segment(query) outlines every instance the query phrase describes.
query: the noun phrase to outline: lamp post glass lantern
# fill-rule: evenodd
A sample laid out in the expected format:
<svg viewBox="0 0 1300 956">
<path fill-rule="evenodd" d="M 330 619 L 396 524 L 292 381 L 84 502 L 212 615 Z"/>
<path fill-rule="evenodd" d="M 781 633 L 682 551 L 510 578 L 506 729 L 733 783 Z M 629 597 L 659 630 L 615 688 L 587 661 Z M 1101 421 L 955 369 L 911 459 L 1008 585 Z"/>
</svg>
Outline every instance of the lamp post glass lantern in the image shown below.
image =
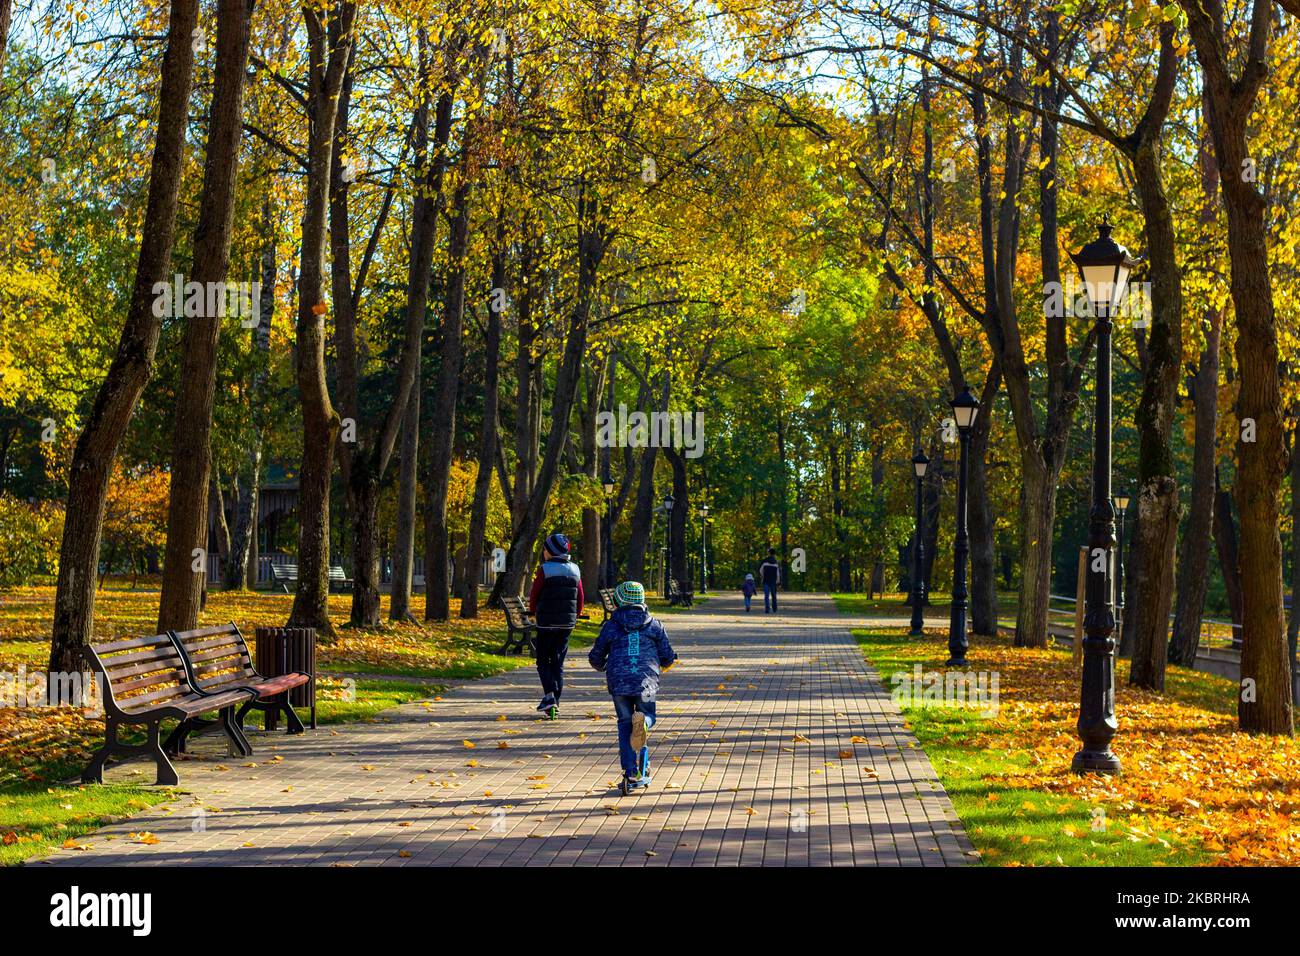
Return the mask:
<svg viewBox="0 0 1300 956">
<path fill-rule="evenodd" d="M 926 599 L 926 590 L 924 576 L 924 517 L 923 484 L 930 460 L 919 447 L 912 460 L 916 480 L 915 489 L 915 536 L 913 552 L 914 562 L 912 577 L 912 608 L 910 636 L 922 636 L 924 627 L 923 609 Z"/>
<path fill-rule="evenodd" d="M 968 646 L 967 627 L 968 594 L 967 579 L 967 561 L 969 553 L 967 526 L 967 491 L 969 472 L 969 448 L 972 429 L 979 413 L 980 404 L 967 387 L 950 403 L 959 434 L 960 448 L 956 511 L 956 531 L 954 543 L 954 573 L 949 638 L 949 666 L 965 666 Z"/>
<path fill-rule="evenodd" d="M 1097 238 L 1072 255 L 1086 287 L 1095 322 L 1096 342 L 1096 401 L 1092 493 L 1089 527 L 1080 708 L 1077 728 L 1081 746 L 1071 762 L 1074 772 L 1119 773 L 1121 763 L 1110 747 L 1117 729 L 1114 707 L 1115 628 L 1111 552 L 1115 544 L 1115 507 L 1112 501 L 1112 386 L 1111 345 L 1113 318 L 1125 294 L 1129 274 L 1139 261 L 1111 237 L 1112 225 L 1103 220 Z"/>
</svg>

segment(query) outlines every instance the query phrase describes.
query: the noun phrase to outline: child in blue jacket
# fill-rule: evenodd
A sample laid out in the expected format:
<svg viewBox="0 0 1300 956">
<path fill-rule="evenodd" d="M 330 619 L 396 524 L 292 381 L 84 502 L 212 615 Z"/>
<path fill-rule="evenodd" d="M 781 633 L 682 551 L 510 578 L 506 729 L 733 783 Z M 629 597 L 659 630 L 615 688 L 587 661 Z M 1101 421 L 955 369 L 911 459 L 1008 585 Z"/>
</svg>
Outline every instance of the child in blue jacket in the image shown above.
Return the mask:
<svg viewBox="0 0 1300 956">
<path fill-rule="evenodd" d="M 639 582 L 626 581 L 615 587 L 614 598 L 618 608 L 605 623 L 589 655 L 591 666 L 606 673 L 607 687 L 613 699 L 617 717 L 621 766 L 624 774 L 623 788 L 624 792 L 649 785 L 650 781 L 647 736 L 656 719 L 656 700 L 661 672 L 672 666 L 677 659 L 662 624 L 650 615 L 645 605 L 644 589 Z"/>
</svg>

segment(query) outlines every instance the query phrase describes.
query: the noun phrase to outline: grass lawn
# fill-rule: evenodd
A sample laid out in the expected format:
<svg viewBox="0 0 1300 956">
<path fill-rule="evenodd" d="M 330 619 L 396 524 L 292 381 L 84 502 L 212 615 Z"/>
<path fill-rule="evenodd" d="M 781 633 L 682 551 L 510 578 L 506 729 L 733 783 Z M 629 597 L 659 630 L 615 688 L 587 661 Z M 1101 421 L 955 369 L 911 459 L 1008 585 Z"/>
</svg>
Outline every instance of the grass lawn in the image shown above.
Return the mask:
<svg viewBox="0 0 1300 956">
<path fill-rule="evenodd" d="M 173 797 L 175 790 L 125 784 L 81 787 L 62 783 L 77 776 L 103 738 L 103 722 L 70 708 L 48 709 L 0 708 L 0 864 L 11 864 L 35 856 L 111 822 Z M 454 620 L 444 623 L 387 623 L 374 630 L 346 627 L 350 595 L 331 595 L 330 611 L 340 638 L 318 648 L 318 721 L 328 724 L 371 720 L 397 705 L 434 696 L 451 680 L 480 678 L 532 663 L 530 656 L 498 654 L 506 630 L 502 612 L 483 608 L 475 621 Z M 46 666 L 53 600 L 52 587 L 32 587 L 0 593 L 0 673 L 42 670 Z M 159 592 L 145 584 L 138 589 L 111 586 L 97 594 L 95 640 L 153 633 Z M 288 617 L 292 596 L 265 592 L 212 592 L 200 623 L 236 622 L 250 639 L 257 625 L 281 626 Z M 574 646 L 588 646 L 600 628 L 598 606 L 592 620 L 580 622 L 573 639 Z M 152 780 L 153 766 L 137 760 L 129 765 L 145 783 Z M 388 599 L 385 594 L 381 609 L 386 617 Z"/>
<path fill-rule="evenodd" d="M 1116 707 L 1120 728 L 1113 744 L 1125 771 L 1118 777 L 1076 776 L 1068 770 L 1076 749 L 1078 680 L 1068 653 L 1061 650 L 1013 648 L 1009 637 L 972 642 L 970 670 L 999 676 L 999 707 L 991 718 L 961 707 L 905 706 L 905 720 L 923 745 L 984 863 L 991 865 L 1272 865 L 1300 863 L 1300 744 L 1295 740 L 1252 736 L 1235 731 L 1234 685 L 1227 679 L 1171 667 L 1164 695 L 1127 687 L 1128 661 L 1119 662 Z M 946 631 L 931 628 L 922 639 L 907 638 L 905 627 L 854 630 L 856 637 L 887 688 L 894 688 L 893 675 L 920 664 L 926 672 L 945 670 Z M 841 610 L 861 615 L 863 606 L 841 601 Z"/>
</svg>

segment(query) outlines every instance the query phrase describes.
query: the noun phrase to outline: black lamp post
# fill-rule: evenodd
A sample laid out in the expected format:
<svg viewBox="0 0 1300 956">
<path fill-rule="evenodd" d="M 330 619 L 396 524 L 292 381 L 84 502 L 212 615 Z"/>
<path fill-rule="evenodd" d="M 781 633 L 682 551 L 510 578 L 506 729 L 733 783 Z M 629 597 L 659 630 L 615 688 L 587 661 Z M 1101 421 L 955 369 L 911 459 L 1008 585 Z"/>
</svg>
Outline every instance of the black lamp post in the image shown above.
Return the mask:
<svg viewBox="0 0 1300 956">
<path fill-rule="evenodd" d="M 605 546 L 603 554 L 604 580 L 604 586 L 611 589 L 614 585 L 614 567 L 612 543 L 613 526 L 612 517 L 612 499 L 615 487 L 607 474 L 603 485 L 606 505 L 604 519 L 605 528 L 604 533 Z"/>
<path fill-rule="evenodd" d="M 972 429 L 981 406 L 967 387 L 950 403 L 959 434 L 960 450 L 956 511 L 956 530 L 954 546 L 954 573 L 950 625 L 948 666 L 966 666 L 968 590 L 967 583 L 967 562 L 969 551 L 967 527 L 967 492 L 969 468 L 969 444 Z"/>
<path fill-rule="evenodd" d="M 670 598 L 670 587 L 669 583 L 672 572 L 672 553 L 671 549 L 672 541 L 671 535 L 672 531 L 671 524 L 674 499 L 670 493 L 665 495 L 663 502 L 665 521 L 665 564 L 663 578 L 663 597 L 666 599 Z"/>
<path fill-rule="evenodd" d="M 923 482 L 930 460 L 918 446 L 917 452 L 912 459 L 916 479 L 915 492 L 915 528 L 914 569 L 912 579 L 912 611 L 910 636 L 923 636 L 923 609 L 926 598 L 924 575 L 924 527 Z"/>
<path fill-rule="evenodd" d="M 707 531 L 709 508 L 707 503 L 702 505 L 700 509 L 701 521 L 701 594 L 707 594 Z"/>
<path fill-rule="evenodd" d="M 1130 270 L 1139 262 L 1111 238 L 1112 225 L 1103 220 L 1098 238 L 1071 256 L 1081 272 L 1094 315 L 1097 341 L 1095 439 L 1086 580 L 1081 701 L 1077 728 L 1082 746 L 1071 761 L 1074 772 L 1119 773 L 1120 760 L 1109 748 L 1117 729 L 1114 707 L 1115 616 L 1112 601 L 1110 550 L 1114 544 L 1115 512 L 1111 499 L 1112 445 L 1112 397 L 1111 344 L 1113 318 L 1123 298 Z"/>
<path fill-rule="evenodd" d="M 1116 567 L 1116 584 L 1115 588 L 1117 609 L 1117 628 L 1122 637 L 1125 604 L 1124 585 L 1124 531 L 1126 511 L 1130 500 L 1128 494 L 1123 493 L 1114 495 L 1114 502 L 1118 515 L 1118 537 Z"/>
</svg>

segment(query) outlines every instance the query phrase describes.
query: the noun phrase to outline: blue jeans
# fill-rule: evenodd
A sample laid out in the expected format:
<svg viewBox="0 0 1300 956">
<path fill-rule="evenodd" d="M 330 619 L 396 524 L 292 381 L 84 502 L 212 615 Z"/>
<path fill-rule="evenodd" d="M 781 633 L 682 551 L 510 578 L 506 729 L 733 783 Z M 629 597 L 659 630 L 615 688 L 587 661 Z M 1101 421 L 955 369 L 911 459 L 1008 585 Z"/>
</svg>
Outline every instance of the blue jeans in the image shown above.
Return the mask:
<svg viewBox="0 0 1300 956">
<path fill-rule="evenodd" d="M 744 599 L 745 609 L 748 613 L 750 610 L 752 595 L 747 593 L 743 595 Z"/>
<path fill-rule="evenodd" d="M 777 611 L 777 590 L 775 584 L 770 584 L 765 582 L 763 585 L 765 608 L 765 613 Z"/>
<path fill-rule="evenodd" d="M 619 741 L 620 764 L 624 773 L 633 776 L 639 775 L 639 755 L 632 748 L 630 741 L 633 712 L 639 711 L 645 714 L 646 728 L 653 726 L 656 718 L 656 703 L 652 701 L 644 701 L 640 695 L 613 695 L 613 701 L 616 712 Z"/>
</svg>

